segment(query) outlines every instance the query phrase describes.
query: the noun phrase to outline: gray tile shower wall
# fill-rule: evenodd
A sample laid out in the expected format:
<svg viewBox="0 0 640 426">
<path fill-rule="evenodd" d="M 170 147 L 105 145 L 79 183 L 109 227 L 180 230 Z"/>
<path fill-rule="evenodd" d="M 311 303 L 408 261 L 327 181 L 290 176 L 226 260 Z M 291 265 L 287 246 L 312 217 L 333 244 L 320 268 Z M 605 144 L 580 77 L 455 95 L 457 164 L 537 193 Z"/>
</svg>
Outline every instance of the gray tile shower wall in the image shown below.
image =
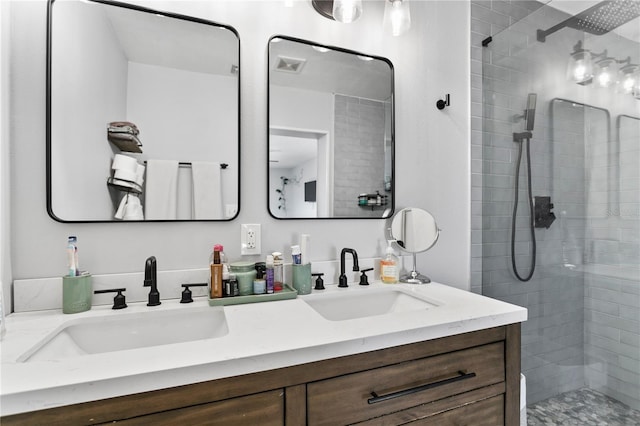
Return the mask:
<svg viewBox="0 0 640 426">
<path fill-rule="evenodd" d="M 551 100 L 556 96 L 574 99 L 575 89 L 560 88 L 568 53 L 578 33 L 572 30 L 556 33 L 554 41 L 542 44 L 535 41 L 535 30 L 552 26 L 567 16 L 551 7 L 532 13 L 544 5 L 535 1 L 471 1 L 471 67 L 472 237 L 471 281 L 473 291 L 529 308 L 529 319 L 523 326 L 522 372 L 527 376 L 527 402 L 532 403 L 587 384 L 637 409 L 640 390 L 640 341 L 638 264 L 640 260 L 639 167 L 624 165 L 640 159 L 637 143 L 617 146 L 616 130 L 607 131 L 607 125 L 615 128 L 615 118 L 601 116 L 602 111 L 579 108 L 556 102 L 552 120 Z M 550 229 L 536 229 L 538 267 L 531 281 L 522 284 L 513 276 L 510 262 L 511 215 L 517 147 L 511 133 L 523 131 L 522 113 L 528 92 L 537 92 L 538 100 L 535 128 L 531 146 L 533 195 L 553 195 L 557 219 Z M 521 167 L 517 228 L 515 245 L 516 263 L 522 276 L 529 271 L 532 246 L 529 241 L 524 167 Z M 632 277 L 612 278 L 606 267 L 630 269 Z M 486 49 L 481 46 L 481 41 L 508 28 L 506 31 Z M 605 266 L 603 271 L 584 273 L 593 263 Z M 628 140 L 639 140 L 632 127 Z"/>
<path fill-rule="evenodd" d="M 335 166 L 334 179 L 335 190 L 334 195 L 335 216 L 343 216 L 378 217 L 382 214 L 382 210 L 374 210 L 358 206 L 358 195 L 362 193 L 375 193 L 379 191 L 381 195 L 385 195 L 384 186 L 384 169 L 379 167 L 365 167 L 372 164 L 384 164 L 385 148 L 385 104 L 382 102 L 341 95 L 335 95 L 335 141 L 334 162 Z M 371 144 L 372 140 L 377 140 L 381 143 Z M 354 169 L 353 165 L 360 166 Z M 372 182 L 376 183 L 373 187 Z"/>
</svg>

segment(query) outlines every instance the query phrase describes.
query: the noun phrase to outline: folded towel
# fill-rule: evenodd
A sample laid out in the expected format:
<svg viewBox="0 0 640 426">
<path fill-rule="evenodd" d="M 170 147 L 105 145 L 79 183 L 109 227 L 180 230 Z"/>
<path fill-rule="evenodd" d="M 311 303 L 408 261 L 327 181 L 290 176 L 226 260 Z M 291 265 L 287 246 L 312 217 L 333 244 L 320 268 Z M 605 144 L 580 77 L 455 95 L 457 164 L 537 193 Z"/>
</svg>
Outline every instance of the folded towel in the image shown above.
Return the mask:
<svg viewBox="0 0 640 426">
<path fill-rule="evenodd" d="M 119 207 L 114 217 L 121 220 L 144 220 L 143 209 L 140 200 L 137 195 L 127 193 L 122 199 L 120 203 Z"/>
<path fill-rule="evenodd" d="M 221 168 L 220 163 L 214 162 L 192 162 L 193 190 L 193 205 L 194 219 L 198 220 L 215 219 L 223 219 L 221 180 Z"/>
<path fill-rule="evenodd" d="M 147 160 L 145 184 L 145 204 L 146 218 L 149 220 L 172 220 L 177 218 L 177 189 L 178 161 L 168 160 Z"/>
<path fill-rule="evenodd" d="M 113 121 L 115 122 L 110 122 L 108 126 L 110 129 L 113 128 L 124 128 L 128 129 L 132 133 L 137 135 L 139 132 L 139 130 L 135 124 L 131 122 L 127 121 Z"/>
<path fill-rule="evenodd" d="M 116 133 L 108 131 L 107 136 L 108 140 L 115 145 L 121 150 L 127 152 L 131 152 L 142 153 L 142 144 L 137 136 L 129 133 Z"/>
</svg>

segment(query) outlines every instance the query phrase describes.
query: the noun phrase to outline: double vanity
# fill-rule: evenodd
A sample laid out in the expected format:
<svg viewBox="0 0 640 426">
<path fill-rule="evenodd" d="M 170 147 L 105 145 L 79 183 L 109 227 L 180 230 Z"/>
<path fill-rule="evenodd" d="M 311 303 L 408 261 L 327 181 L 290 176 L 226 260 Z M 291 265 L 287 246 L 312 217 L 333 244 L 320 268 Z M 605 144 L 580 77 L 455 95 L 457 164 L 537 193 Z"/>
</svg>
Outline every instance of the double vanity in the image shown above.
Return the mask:
<svg viewBox="0 0 640 426">
<path fill-rule="evenodd" d="M 345 289 L 329 284 L 326 290 L 288 300 L 228 306 L 210 306 L 204 297 L 196 297 L 194 303 L 180 304 L 177 299 L 163 300 L 161 306 L 149 307 L 143 302 L 130 303 L 126 310 L 112 310 L 110 305 L 95 306 L 89 311 L 68 316 L 55 309 L 8 315 L 2 354 L 2 424 L 94 424 L 117 421 L 127 424 L 163 424 L 211 422 L 222 424 L 397 424 L 420 418 L 426 424 L 437 424 L 454 419 L 473 419 L 473 425 L 517 424 L 519 416 L 520 322 L 526 320 L 526 309 L 436 283 L 420 286 L 405 284 L 387 285 L 375 282 L 368 286 L 351 285 Z"/>
</svg>

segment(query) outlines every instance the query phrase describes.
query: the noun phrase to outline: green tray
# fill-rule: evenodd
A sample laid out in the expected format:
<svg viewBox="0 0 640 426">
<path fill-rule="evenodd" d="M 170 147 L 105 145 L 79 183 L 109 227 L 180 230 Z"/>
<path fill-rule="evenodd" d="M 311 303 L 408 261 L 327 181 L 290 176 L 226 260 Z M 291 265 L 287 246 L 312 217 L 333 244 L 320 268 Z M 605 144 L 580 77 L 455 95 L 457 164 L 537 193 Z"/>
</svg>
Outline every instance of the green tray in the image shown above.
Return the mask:
<svg viewBox="0 0 640 426">
<path fill-rule="evenodd" d="M 220 306 L 244 304 L 263 302 L 282 300 L 293 299 L 297 298 L 297 291 L 289 286 L 288 284 L 285 284 L 283 290 L 279 292 L 275 292 L 271 294 L 250 295 L 244 296 L 240 296 L 209 299 L 209 306 Z"/>
</svg>

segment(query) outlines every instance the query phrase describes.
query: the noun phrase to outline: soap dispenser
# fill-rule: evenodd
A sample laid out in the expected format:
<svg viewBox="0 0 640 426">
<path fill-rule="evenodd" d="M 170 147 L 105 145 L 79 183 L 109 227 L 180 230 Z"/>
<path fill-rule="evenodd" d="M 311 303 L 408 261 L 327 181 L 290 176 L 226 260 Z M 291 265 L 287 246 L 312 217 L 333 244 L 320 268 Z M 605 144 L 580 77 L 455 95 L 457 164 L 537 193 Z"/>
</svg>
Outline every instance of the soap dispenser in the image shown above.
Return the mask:
<svg viewBox="0 0 640 426">
<path fill-rule="evenodd" d="M 388 240 L 388 246 L 386 250 L 386 254 L 384 258 L 380 262 L 380 278 L 383 283 L 393 284 L 399 282 L 399 259 L 395 254 L 392 245 L 393 240 Z"/>
</svg>

